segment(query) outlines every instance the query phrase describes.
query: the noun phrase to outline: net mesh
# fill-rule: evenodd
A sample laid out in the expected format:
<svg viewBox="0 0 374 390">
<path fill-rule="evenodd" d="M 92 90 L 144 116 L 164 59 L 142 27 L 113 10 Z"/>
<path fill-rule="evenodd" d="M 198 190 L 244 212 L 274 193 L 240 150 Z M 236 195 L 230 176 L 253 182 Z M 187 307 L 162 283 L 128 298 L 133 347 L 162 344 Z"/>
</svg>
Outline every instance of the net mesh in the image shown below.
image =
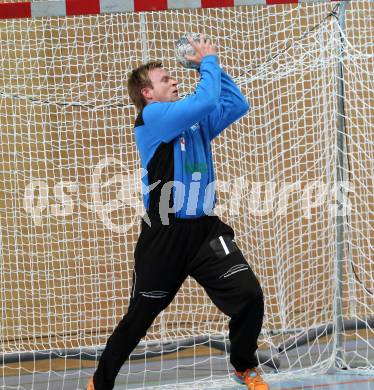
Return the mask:
<svg viewBox="0 0 374 390">
<path fill-rule="evenodd" d="M 1 353 L 43 352 L 48 350 L 103 346 L 127 308 L 132 279 L 133 255 L 143 211 L 140 181 L 140 165 L 133 132 L 135 109 L 129 100 L 126 87 L 127 75 L 133 68 L 148 60 L 159 59 L 178 81 L 182 96 L 193 91 L 199 75 L 176 66 L 174 44 L 183 33 L 204 31 L 217 42 L 221 65 L 235 80 L 252 105 L 251 112 L 220 135 L 213 144 L 218 190 L 217 214 L 235 230 L 238 243 L 264 288 L 266 311 L 259 349 L 281 359 L 280 373 L 321 371 L 334 364 L 337 332 L 307 341 L 304 345 L 278 355 L 276 347 L 314 329 L 336 323 L 336 213 L 344 214 L 343 318 L 357 322 L 343 333 L 343 352 L 348 352 L 346 365 L 373 373 L 373 365 L 374 243 L 373 50 L 373 3 L 359 0 L 348 4 L 345 33 L 340 30 L 337 18 L 338 4 L 312 4 L 115 14 L 0 21 L 0 151 Z M 188 278 L 170 306 L 155 321 L 134 357 L 155 346 L 160 348 L 179 339 L 201 336 L 227 339 L 227 318 L 221 314 L 194 280 Z M 187 367 L 196 379 L 226 378 L 229 368 L 227 354 L 199 346 L 198 340 L 187 348 L 188 363 L 181 352 L 176 352 L 174 364 L 162 356 L 155 365 L 146 357 L 137 380 L 143 387 L 151 374 L 155 384 L 163 384 L 163 375 L 174 376 L 174 382 L 185 382 L 182 369 Z M 341 36 L 345 47 L 343 63 L 344 103 L 344 189 L 337 184 L 337 153 L 338 71 Z M 131 359 L 120 379 L 130 387 L 137 369 Z M 336 208 L 337 193 L 344 197 L 343 209 Z M 20 368 L 5 364 L 17 376 Z M 33 373 L 44 371 L 35 366 L 27 371 Z M 199 371 L 199 363 L 210 368 Z"/>
</svg>

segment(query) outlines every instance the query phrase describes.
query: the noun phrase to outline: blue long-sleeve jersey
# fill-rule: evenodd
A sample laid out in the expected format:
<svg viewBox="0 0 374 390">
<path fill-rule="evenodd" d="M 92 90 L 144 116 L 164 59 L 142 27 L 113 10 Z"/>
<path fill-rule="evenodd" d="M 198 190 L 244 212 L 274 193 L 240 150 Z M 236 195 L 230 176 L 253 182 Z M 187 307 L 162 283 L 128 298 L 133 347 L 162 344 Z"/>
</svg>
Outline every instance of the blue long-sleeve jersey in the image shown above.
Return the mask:
<svg viewBox="0 0 374 390">
<path fill-rule="evenodd" d="M 218 64 L 216 56 L 211 55 L 203 58 L 200 67 L 200 80 L 194 93 L 180 100 L 173 102 L 157 102 L 149 104 L 139 114 L 135 123 L 135 136 L 140 155 L 141 163 L 143 169 L 143 196 L 144 204 L 148 214 L 167 219 L 170 213 L 177 218 L 194 218 L 211 214 L 215 204 L 214 173 L 210 141 L 232 123 L 244 115 L 249 109 L 249 105 L 246 99 L 230 77 L 222 70 Z"/>
</svg>

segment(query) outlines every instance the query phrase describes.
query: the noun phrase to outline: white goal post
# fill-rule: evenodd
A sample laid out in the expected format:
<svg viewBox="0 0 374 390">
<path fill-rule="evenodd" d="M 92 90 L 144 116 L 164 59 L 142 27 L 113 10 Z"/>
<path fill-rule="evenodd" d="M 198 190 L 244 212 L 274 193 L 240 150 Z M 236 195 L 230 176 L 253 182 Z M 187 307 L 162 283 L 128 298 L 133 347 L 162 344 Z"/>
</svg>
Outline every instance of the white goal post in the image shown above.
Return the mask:
<svg viewBox="0 0 374 390">
<path fill-rule="evenodd" d="M 182 95 L 193 92 L 199 73 L 182 69 L 175 61 L 174 45 L 185 32 L 204 32 L 217 42 L 220 63 L 235 80 L 251 104 L 251 112 L 220 135 L 213 143 L 218 194 L 217 213 L 234 228 L 238 243 L 264 289 L 266 314 L 259 342 L 259 359 L 268 379 L 345 369 L 374 374 L 374 87 L 374 3 L 367 0 L 346 1 L 244 0 L 101 0 L 0 2 L 0 307 L 0 364 L 2 371 L 0 388 L 27 388 L 20 374 L 48 374 L 48 378 L 61 377 L 61 369 L 53 365 L 56 359 L 64 362 L 62 373 L 69 379 L 69 369 L 77 369 L 75 389 L 83 387 L 114 327 L 126 312 L 132 283 L 133 255 L 143 213 L 139 159 L 132 130 L 136 112 L 127 95 L 126 82 L 130 70 L 146 61 L 159 59 L 180 84 Z M 228 339 L 227 318 L 218 311 L 194 279 L 187 280 L 170 306 L 156 320 L 119 375 L 119 380 L 129 388 L 146 388 L 148 382 L 160 387 L 187 386 L 193 376 L 195 389 L 229 381 Z M 36 364 L 40 360 L 48 361 L 48 367 Z"/>
</svg>

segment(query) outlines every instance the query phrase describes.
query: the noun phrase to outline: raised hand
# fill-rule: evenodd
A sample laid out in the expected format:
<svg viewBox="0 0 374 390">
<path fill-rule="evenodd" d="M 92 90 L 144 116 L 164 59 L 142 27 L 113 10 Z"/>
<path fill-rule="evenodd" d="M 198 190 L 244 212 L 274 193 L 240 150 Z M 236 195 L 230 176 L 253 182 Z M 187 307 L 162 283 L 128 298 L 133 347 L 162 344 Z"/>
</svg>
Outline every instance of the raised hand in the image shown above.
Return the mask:
<svg viewBox="0 0 374 390">
<path fill-rule="evenodd" d="M 192 37 L 188 36 L 187 38 L 189 42 L 194 49 L 196 54 L 192 55 L 185 55 L 185 58 L 189 61 L 193 62 L 197 64 L 200 64 L 202 60 L 205 56 L 212 55 L 217 55 L 217 49 L 215 45 L 211 43 L 210 39 L 206 39 L 204 34 L 200 34 L 200 42 L 198 42 L 194 41 Z"/>
</svg>

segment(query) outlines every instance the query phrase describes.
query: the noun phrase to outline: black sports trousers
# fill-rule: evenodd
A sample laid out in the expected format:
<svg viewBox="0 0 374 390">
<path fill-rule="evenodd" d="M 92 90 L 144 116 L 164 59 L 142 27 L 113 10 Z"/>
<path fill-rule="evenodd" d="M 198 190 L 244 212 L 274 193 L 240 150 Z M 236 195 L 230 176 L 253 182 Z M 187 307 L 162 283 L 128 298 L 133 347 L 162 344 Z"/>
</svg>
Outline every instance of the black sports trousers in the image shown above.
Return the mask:
<svg viewBox="0 0 374 390">
<path fill-rule="evenodd" d="M 94 375 L 95 390 L 111 390 L 114 386 L 115 379 L 120 369 L 158 314 L 170 304 L 177 292 L 188 275 L 192 276 L 205 290 L 216 306 L 224 313 L 230 317 L 229 328 L 229 336 L 231 343 L 230 362 L 238 372 L 258 365 L 255 353 L 257 346 L 257 339 L 261 329 L 264 310 L 262 290 L 256 278 L 235 242 L 233 230 L 216 216 L 206 216 L 195 219 L 172 219 L 169 225 L 163 225 L 157 221 L 151 221 L 151 227 L 143 220 L 141 233 L 135 249 L 135 262 L 132 292 L 128 312 L 121 320 L 108 340 Z"/>
</svg>

